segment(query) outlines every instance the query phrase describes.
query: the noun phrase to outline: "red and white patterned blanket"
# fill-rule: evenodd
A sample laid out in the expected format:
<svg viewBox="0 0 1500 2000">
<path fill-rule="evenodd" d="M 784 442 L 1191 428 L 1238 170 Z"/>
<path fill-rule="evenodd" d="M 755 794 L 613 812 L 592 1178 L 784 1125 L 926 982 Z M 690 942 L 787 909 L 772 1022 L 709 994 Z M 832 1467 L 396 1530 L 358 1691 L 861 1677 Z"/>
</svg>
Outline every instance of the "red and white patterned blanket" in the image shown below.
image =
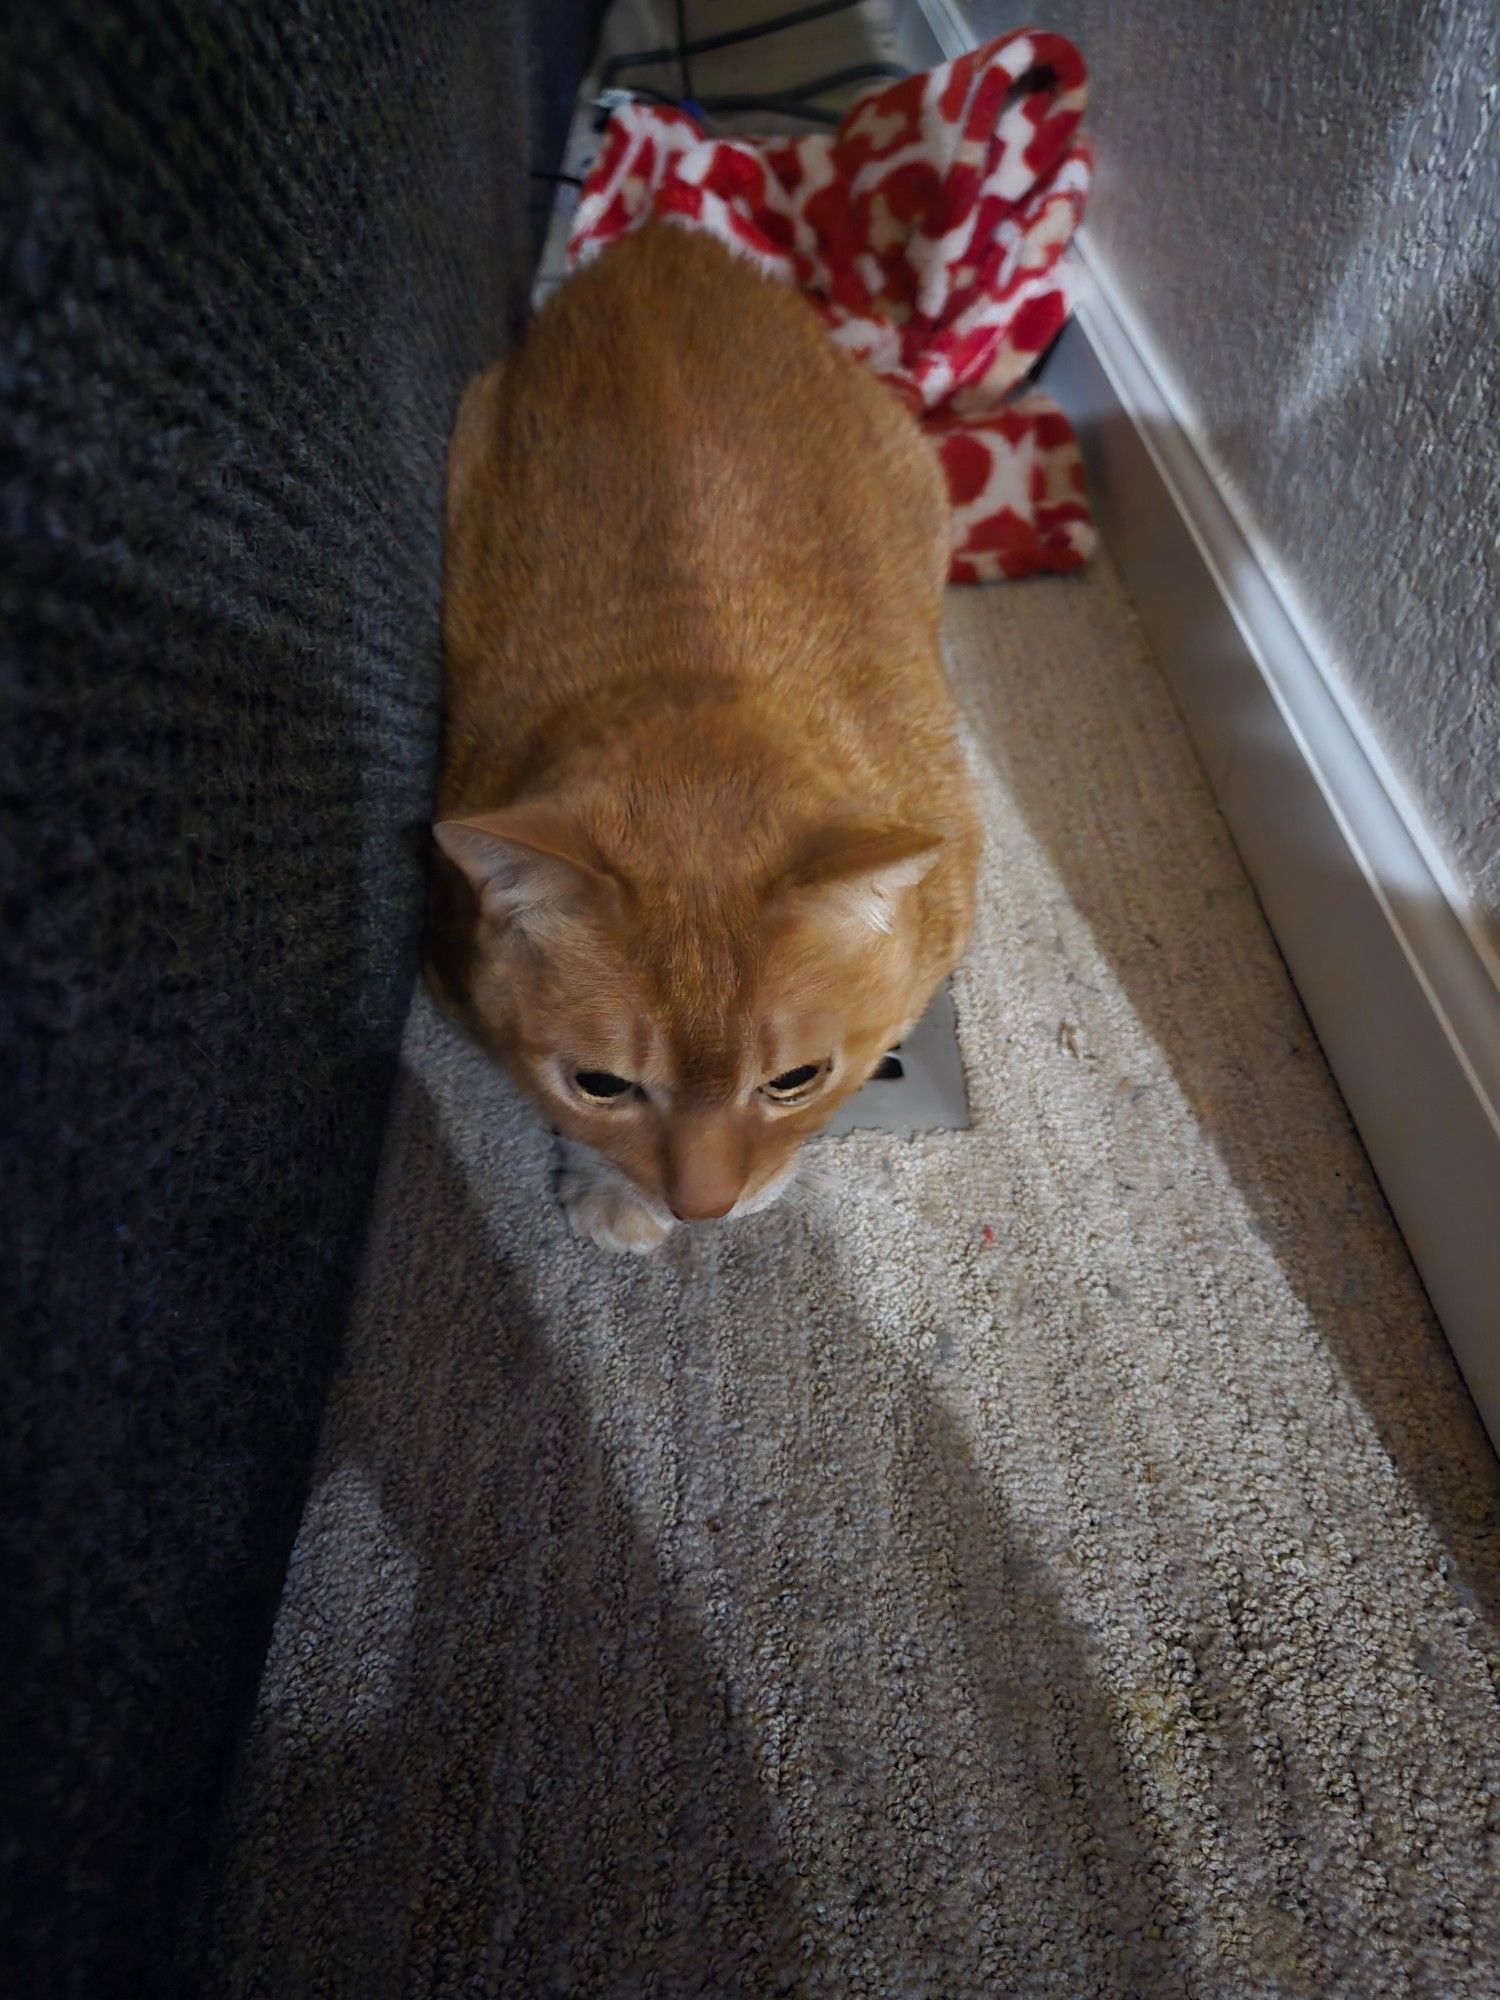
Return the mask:
<svg viewBox="0 0 1500 2000">
<path fill-rule="evenodd" d="M 1078 128 L 1087 92 L 1083 61 L 1068 40 L 1025 30 L 998 38 L 948 64 L 863 97 L 831 133 L 785 139 L 713 140 L 679 107 L 631 102 L 613 112 L 599 158 L 583 186 L 568 249 L 571 264 L 584 261 L 652 215 L 704 229 L 805 292 L 838 344 L 863 360 L 919 413 L 942 458 L 954 507 L 952 580 L 971 582 L 1077 567 L 1095 546 L 1079 454 L 1070 425 L 1048 398 L 1034 391 L 1007 400 L 1063 324 L 1071 304 L 1064 252 L 1081 216 L 1090 178 L 1090 155 Z"/>
</svg>

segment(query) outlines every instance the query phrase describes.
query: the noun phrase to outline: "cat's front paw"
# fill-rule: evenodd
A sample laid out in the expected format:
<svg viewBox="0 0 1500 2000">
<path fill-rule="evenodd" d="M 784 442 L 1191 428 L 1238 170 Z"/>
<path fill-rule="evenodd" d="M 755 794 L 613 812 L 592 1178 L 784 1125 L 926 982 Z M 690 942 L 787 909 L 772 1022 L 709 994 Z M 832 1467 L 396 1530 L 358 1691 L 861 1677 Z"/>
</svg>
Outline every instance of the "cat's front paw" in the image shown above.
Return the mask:
<svg viewBox="0 0 1500 2000">
<path fill-rule="evenodd" d="M 657 1249 L 673 1225 L 648 1208 L 629 1188 L 599 1178 L 585 1170 L 568 1169 L 560 1176 L 558 1191 L 572 1234 L 609 1252 L 645 1254 Z"/>
</svg>

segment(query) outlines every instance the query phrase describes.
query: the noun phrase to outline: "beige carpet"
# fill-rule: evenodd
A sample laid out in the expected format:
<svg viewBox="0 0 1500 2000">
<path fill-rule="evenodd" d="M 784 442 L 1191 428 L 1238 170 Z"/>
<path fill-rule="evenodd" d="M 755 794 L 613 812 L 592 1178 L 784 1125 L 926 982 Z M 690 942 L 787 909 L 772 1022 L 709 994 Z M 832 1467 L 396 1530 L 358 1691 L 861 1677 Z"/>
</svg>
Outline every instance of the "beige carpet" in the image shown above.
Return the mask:
<svg viewBox="0 0 1500 2000">
<path fill-rule="evenodd" d="M 868 1996 L 1492 1996 L 1500 1992 L 1497 1827 L 1500 1477 L 1115 579 L 1103 564 L 1085 576 L 954 595 L 950 639 L 991 835 L 983 916 L 957 995 L 976 1129 L 907 1143 L 865 1135 L 825 1147 L 841 1183 L 811 1206 L 677 1239 L 655 1263 L 617 1262 L 570 1242 L 547 1192 L 548 1143 L 495 1075 L 418 1008 L 358 1314 L 243 1768 L 215 1994 L 226 1996 L 705 1996 L 739 1992 Z"/>
</svg>

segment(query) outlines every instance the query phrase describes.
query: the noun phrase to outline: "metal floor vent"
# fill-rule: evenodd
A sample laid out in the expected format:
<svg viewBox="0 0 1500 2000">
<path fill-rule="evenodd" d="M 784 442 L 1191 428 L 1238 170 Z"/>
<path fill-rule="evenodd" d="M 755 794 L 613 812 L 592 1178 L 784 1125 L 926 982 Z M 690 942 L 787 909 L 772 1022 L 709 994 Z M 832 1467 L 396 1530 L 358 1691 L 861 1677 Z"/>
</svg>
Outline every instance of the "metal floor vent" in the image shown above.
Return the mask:
<svg viewBox="0 0 1500 2000">
<path fill-rule="evenodd" d="M 834 1137 L 858 1130 L 874 1130 L 907 1137 L 925 1131 L 968 1129 L 970 1123 L 963 1069 L 957 1041 L 955 1010 L 949 983 L 942 984 L 922 1018 L 887 1059 L 880 1072 L 840 1108 L 826 1129 Z"/>
</svg>

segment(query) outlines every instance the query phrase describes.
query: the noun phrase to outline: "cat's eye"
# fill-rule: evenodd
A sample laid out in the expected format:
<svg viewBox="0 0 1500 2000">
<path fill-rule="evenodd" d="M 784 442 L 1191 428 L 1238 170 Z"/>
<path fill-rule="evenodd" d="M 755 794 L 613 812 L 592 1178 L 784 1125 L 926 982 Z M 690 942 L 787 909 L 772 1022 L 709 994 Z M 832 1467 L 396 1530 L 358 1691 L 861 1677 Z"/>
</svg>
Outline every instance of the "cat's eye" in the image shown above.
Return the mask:
<svg viewBox="0 0 1500 2000">
<path fill-rule="evenodd" d="M 591 1103 L 608 1104 L 620 1101 L 635 1091 L 635 1083 L 609 1072 L 589 1070 L 581 1070 L 574 1073 L 572 1080 L 577 1093 Z"/>
<path fill-rule="evenodd" d="M 763 1087 L 765 1094 L 774 1101 L 780 1103 L 796 1103 L 808 1095 L 827 1070 L 829 1064 L 825 1061 L 820 1063 L 799 1065 L 768 1081 Z"/>
</svg>

